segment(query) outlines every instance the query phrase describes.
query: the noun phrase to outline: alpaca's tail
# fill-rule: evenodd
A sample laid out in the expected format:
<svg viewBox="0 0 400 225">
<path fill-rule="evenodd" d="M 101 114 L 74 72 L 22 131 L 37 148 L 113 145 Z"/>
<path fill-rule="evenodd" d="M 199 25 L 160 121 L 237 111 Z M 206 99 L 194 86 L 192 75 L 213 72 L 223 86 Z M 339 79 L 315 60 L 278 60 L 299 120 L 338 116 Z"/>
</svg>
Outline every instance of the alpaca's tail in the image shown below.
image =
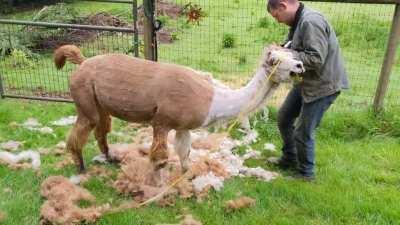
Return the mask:
<svg viewBox="0 0 400 225">
<path fill-rule="evenodd" d="M 62 69 L 65 64 L 66 61 L 68 61 L 75 64 L 81 64 L 86 59 L 82 54 L 80 50 L 77 46 L 73 45 L 64 45 L 55 50 L 54 55 L 54 61 L 57 68 L 58 69 Z"/>
</svg>

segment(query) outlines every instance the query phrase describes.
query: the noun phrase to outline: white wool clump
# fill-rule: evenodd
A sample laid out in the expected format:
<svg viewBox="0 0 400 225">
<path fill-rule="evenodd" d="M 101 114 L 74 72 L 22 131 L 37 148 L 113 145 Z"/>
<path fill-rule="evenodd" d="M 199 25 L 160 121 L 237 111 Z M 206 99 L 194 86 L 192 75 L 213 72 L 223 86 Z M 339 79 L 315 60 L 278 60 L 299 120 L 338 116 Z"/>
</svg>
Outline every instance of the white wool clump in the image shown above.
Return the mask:
<svg viewBox="0 0 400 225">
<path fill-rule="evenodd" d="M 49 127 L 42 127 L 42 126 L 38 121 L 38 120 L 34 118 L 30 118 L 21 125 L 25 128 L 32 131 L 38 131 L 45 134 L 49 134 L 53 133 L 53 129 Z"/>
<path fill-rule="evenodd" d="M 38 127 L 42 125 L 38 122 L 38 120 L 34 118 L 33 118 L 29 118 L 21 125 L 27 128 L 28 127 Z"/>
<path fill-rule="evenodd" d="M 92 161 L 98 163 L 105 164 L 107 163 L 107 159 L 105 155 L 106 154 L 102 154 L 98 155 L 92 158 Z"/>
<path fill-rule="evenodd" d="M 70 182 L 76 185 L 80 184 L 81 180 L 81 177 L 78 175 L 74 175 L 70 177 L 69 180 Z"/>
<path fill-rule="evenodd" d="M 247 132 L 246 137 L 245 135 L 242 142 L 245 146 L 246 145 L 256 142 L 258 137 L 258 132 L 255 130 L 251 130 Z"/>
<path fill-rule="evenodd" d="M 21 152 L 17 154 L 13 154 L 8 152 L 2 151 L 0 151 L 0 160 L 1 160 L 9 164 L 15 164 L 28 160 L 31 162 L 32 168 L 36 170 L 40 168 L 41 163 L 40 159 L 40 155 L 39 153 L 34 151 L 29 150 L 27 151 Z"/>
<path fill-rule="evenodd" d="M 226 150 L 230 151 L 234 148 L 240 145 L 240 142 L 238 141 L 227 138 L 224 138 L 222 142 L 221 142 L 219 147 L 220 147 L 221 150 Z"/>
<path fill-rule="evenodd" d="M 18 150 L 18 149 L 22 144 L 22 143 L 18 141 L 11 140 L 0 144 L 0 147 L 5 150 L 14 151 Z"/>
<path fill-rule="evenodd" d="M 264 147 L 265 150 L 274 151 L 272 152 L 276 151 L 276 146 L 274 144 L 270 143 L 266 143 L 264 146 Z"/>
<path fill-rule="evenodd" d="M 253 150 L 254 149 L 248 149 L 245 154 L 241 157 L 243 160 L 247 160 L 248 159 L 253 158 L 257 159 L 260 158 L 261 154 L 261 152 Z"/>
<path fill-rule="evenodd" d="M 66 147 L 66 142 L 62 141 L 61 141 L 55 145 L 56 148 L 61 149 L 65 149 Z"/>
<path fill-rule="evenodd" d="M 250 176 L 255 177 L 261 180 L 266 181 L 271 181 L 271 180 L 276 178 L 280 174 L 273 172 L 267 171 L 264 169 L 260 167 L 254 168 L 243 167 L 241 171 L 240 172 L 246 176 Z"/>
<path fill-rule="evenodd" d="M 50 124 L 57 126 L 64 126 L 71 125 L 75 123 L 77 119 L 77 116 L 67 116 L 69 117 L 65 117 L 58 120 L 56 121 L 54 121 Z"/>
<path fill-rule="evenodd" d="M 190 152 L 189 157 L 189 161 L 193 163 L 194 162 L 195 162 L 199 159 L 203 157 L 208 155 L 209 153 L 208 154 L 207 150 L 194 150 L 193 148 Z"/>
<path fill-rule="evenodd" d="M 221 164 L 225 170 L 231 177 L 240 176 L 256 177 L 257 178 L 264 181 L 269 181 L 277 177 L 278 173 L 267 171 L 261 167 L 253 168 L 249 168 L 243 165 L 245 160 L 251 158 L 258 158 L 262 155 L 260 151 L 256 151 L 251 148 L 247 150 L 245 155 L 241 157 L 241 156 L 234 154 L 232 151 L 233 148 L 238 146 L 241 144 L 240 142 L 227 137 L 222 142 L 220 146 L 220 150 L 215 152 L 210 153 L 208 150 L 192 149 L 189 156 L 190 162 L 195 162 L 203 157 L 208 156 L 212 160 L 214 160 Z M 197 132 L 192 134 L 195 138 L 202 137 L 209 135 L 209 132 Z"/>
<path fill-rule="evenodd" d="M 35 130 L 45 134 L 49 134 L 53 133 L 53 129 L 49 127 L 43 127 L 39 128 L 35 128 L 31 130 Z"/>
<path fill-rule="evenodd" d="M 215 160 L 222 164 L 225 170 L 232 176 L 238 176 L 240 173 L 240 169 L 242 168 L 244 161 L 238 156 L 233 154 L 230 150 L 225 149 L 221 150 L 221 151 L 210 154 L 210 158 Z"/>
<path fill-rule="evenodd" d="M 221 190 L 223 186 L 223 182 L 224 178 L 215 176 L 212 172 L 209 172 L 207 175 L 199 176 L 192 180 L 193 185 L 196 192 L 200 192 L 205 188 L 210 185 L 212 187 L 217 191 Z"/>
</svg>

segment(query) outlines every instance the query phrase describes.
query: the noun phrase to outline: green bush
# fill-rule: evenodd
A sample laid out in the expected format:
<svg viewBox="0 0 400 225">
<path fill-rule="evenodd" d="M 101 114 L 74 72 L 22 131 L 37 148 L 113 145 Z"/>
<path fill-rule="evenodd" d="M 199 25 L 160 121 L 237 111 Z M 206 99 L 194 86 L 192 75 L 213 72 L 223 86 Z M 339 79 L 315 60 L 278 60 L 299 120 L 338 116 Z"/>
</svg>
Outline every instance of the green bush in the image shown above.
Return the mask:
<svg viewBox="0 0 400 225">
<path fill-rule="evenodd" d="M 14 68 L 23 69 L 30 68 L 34 67 L 35 64 L 34 63 L 24 51 L 17 49 L 13 49 L 10 55 L 10 56 L 7 57 L 5 61 L 5 64 L 9 65 Z"/>
<path fill-rule="evenodd" d="M 234 48 L 235 46 L 236 39 L 234 35 L 230 33 L 227 33 L 223 34 L 223 41 L 222 39 L 223 48 Z"/>
<path fill-rule="evenodd" d="M 268 28 L 270 27 L 272 23 L 270 19 L 267 17 L 262 17 L 262 19 L 261 17 L 257 23 L 257 27 L 262 28 Z"/>
<path fill-rule="evenodd" d="M 13 51 L 14 50 L 20 50 L 24 52 L 29 55 L 31 54 L 29 50 L 29 49 L 26 48 L 26 43 L 23 42 L 19 35 L 20 34 L 9 34 L 5 32 L 0 32 L 0 57 L 4 57 L 11 54 Z"/>
<path fill-rule="evenodd" d="M 59 2 L 61 2 L 61 0 L 0 0 L 0 14 L 3 14 L 10 13 L 17 10 L 17 7 L 22 6 L 28 6 L 35 7 L 43 5 L 53 4 Z"/>
<path fill-rule="evenodd" d="M 78 16 L 79 14 L 74 8 L 64 3 L 57 3 L 57 4 L 45 7 L 41 10 L 34 16 L 33 21 L 51 22 L 56 23 L 70 23 L 79 22 Z"/>
</svg>

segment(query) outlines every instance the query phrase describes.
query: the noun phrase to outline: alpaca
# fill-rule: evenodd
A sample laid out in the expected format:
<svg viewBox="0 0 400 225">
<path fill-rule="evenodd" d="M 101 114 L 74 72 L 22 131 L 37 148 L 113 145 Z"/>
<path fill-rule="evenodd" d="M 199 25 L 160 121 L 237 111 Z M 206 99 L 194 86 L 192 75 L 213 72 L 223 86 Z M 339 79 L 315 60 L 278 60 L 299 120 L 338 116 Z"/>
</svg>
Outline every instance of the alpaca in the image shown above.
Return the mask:
<svg viewBox="0 0 400 225">
<path fill-rule="evenodd" d="M 72 129 L 67 140 L 67 149 L 71 152 L 79 172 L 83 172 L 85 168 L 82 153 L 82 149 L 86 143 L 90 133 L 94 128 L 94 134 L 101 152 L 109 159 L 107 137 L 111 129 L 111 116 L 130 122 L 150 123 L 153 128 L 153 141 L 150 151 L 150 157 L 156 169 L 164 167 L 168 159 L 167 142 L 168 132 L 172 129 L 176 130 L 175 150 L 179 156 L 182 168 L 186 170 L 188 166 L 187 161 L 190 149 L 190 129 L 208 126 L 218 121 L 231 119 L 236 117 L 240 114 L 246 115 L 259 108 L 278 86 L 280 82 L 288 80 L 291 74 L 305 72 L 302 62 L 295 60 L 293 54 L 289 50 L 274 46 L 265 49 L 260 66 L 252 79 L 245 87 L 235 90 L 219 85 L 193 69 L 174 64 L 155 62 L 120 54 L 108 54 L 95 56 L 87 59 L 82 55 L 78 47 L 71 45 L 64 45 L 57 49 L 54 54 L 55 65 L 60 70 L 67 61 L 80 65 L 70 77 L 70 91 L 77 110 L 77 120 Z M 276 72 L 270 78 L 266 77 L 272 70 L 275 64 Z"/>
</svg>

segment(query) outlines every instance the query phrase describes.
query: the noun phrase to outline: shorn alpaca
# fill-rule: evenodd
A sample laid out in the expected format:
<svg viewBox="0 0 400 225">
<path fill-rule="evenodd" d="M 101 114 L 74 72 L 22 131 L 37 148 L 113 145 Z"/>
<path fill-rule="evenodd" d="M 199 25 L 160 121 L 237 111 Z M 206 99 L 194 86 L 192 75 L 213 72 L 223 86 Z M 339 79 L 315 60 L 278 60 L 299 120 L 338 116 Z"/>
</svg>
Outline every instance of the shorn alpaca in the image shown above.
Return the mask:
<svg viewBox="0 0 400 225">
<path fill-rule="evenodd" d="M 291 73 L 303 73 L 304 69 L 302 62 L 295 60 L 293 54 L 288 50 L 275 46 L 271 46 L 265 50 L 259 67 L 253 78 L 245 87 L 235 90 L 223 86 L 203 75 L 203 73 L 183 66 L 172 64 L 149 61 L 120 54 L 112 54 L 100 55 L 86 59 L 77 46 L 71 45 L 64 45 L 57 49 L 54 54 L 55 65 L 60 70 L 67 61 L 80 65 L 70 77 L 70 90 L 78 115 L 77 120 L 70 133 L 67 142 L 67 148 L 72 154 L 80 173 L 85 170 L 82 154 L 82 149 L 86 143 L 90 132 L 94 129 L 95 138 L 102 153 L 109 159 L 108 151 L 107 134 L 111 129 L 111 116 L 130 122 L 150 123 L 153 128 L 153 141 L 150 151 L 150 158 L 157 169 L 165 165 L 168 157 L 167 144 L 167 135 L 170 130 L 176 130 L 175 150 L 179 156 L 183 169 L 187 168 L 187 160 L 190 149 L 190 130 L 207 126 L 215 122 L 234 118 L 241 114 L 247 114 L 259 108 L 273 92 L 279 83 L 289 79 Z M 266 78 L 276 63 L 277 67 L 272 77 Z"/>
</svg>

